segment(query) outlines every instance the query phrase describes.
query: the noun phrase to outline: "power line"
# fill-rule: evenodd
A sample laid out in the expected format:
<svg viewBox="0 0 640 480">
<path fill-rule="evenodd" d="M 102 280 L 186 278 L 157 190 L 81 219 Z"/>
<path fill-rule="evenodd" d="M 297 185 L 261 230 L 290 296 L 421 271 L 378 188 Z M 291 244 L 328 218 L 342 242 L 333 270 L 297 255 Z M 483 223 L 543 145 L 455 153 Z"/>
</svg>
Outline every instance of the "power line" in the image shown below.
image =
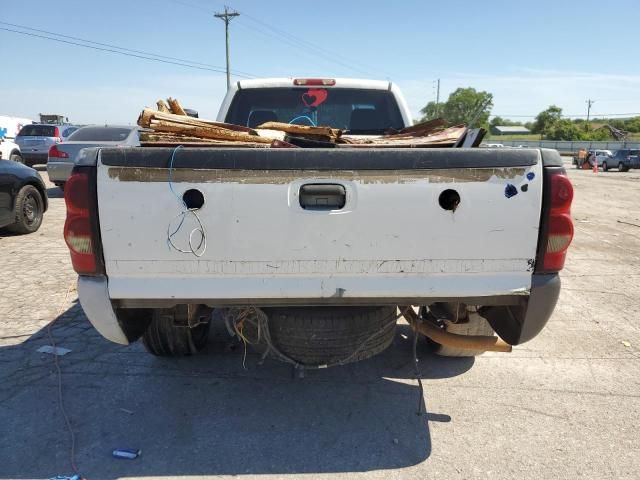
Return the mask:
<svg viewBox="0 0 640 480">
<path fill-rule="evenodd" d="M 315 57 L 319 56 L 331 62 L 353 71 L 369 76 L 375 76 L 374 70 L 367 67 L 361 64 L 354 62 L 352 58 L 341 56 L 332 51 L 275 27 L 252 16 L 243 11 L 239 12 L 244 17 L 259 25 L 263 26 L 264 28 L 246 25 L 240 20 L 240 25 L 252 31 L 257 32 L 267 37 L 273 38 L 290 46 L 301 50 L 310 55 Z M 169 1 L 202 11 L 211 12 L 204 7 L 179 0 L 169 0 Z M 308 51 L 313 49 L 315 53 Z"/>
<path fill-rule="evenodd" d="M 189 60 L 142 51 L 94 41 L 72 36 L 61 34 L 58 33 L 17 24 L 0 21 L 1 24 L 51 35 L 58 37 L 65 38 L 82 42 L 116 49 L 148 56 L 151 56 L 196 65 L 207 67 L 214 69 L 221 69 L 224 67 Z M 236 73 L 245 74 L 250 77 L 254 75 L 252 75 L 246 72 L 239 71 Z"/>
<path fill-rule="evenodd" d="M 0 27 L 0 30 L 57 42 L 82 47 L 141 59 L 191 68 L 219 73 L 226 73 L 223 67 L 201 63 L 174 57 L 170 57 L 153 53 L 130 49 L 109 44 L 97 42 L 55 33 L 20 25 L 4 22 L 0 22 L 0 24 L 13 26 L 35 32 L 46 33 L 47 35 L 38 34 L 30 32 L 21 31 L 9 28 Z M 235 72 L 236 75 L 246 78 L 250 78 L 254 76 L 245 72 Z M 62 39 L 64 38 L 78 40 L 78 42 Z M 50 35 L 53 35 L 62 38 L 56 38 Z"/>
<path fill-rule="evenodd" d="M 359 68 L 357 63 L 353 62 L 353 59 L 339 55 L 332 51 L 282 30 L 277 28 L 250 15 L 243 12 L 243 15 L 250 20 L 268 29 L 284 39 L 294 42 L 293 46 L 305 49 L 304 44 L 308 48 L 312 49 L 334 62 L 352 70 L 369 75 L 373 72 L 367 68 Z M 340 60 L 340 58 L 351 63 L 346 63 Z M 364 67 L 364 65 L 360 65 L 360 67 Z"/>
</svg>

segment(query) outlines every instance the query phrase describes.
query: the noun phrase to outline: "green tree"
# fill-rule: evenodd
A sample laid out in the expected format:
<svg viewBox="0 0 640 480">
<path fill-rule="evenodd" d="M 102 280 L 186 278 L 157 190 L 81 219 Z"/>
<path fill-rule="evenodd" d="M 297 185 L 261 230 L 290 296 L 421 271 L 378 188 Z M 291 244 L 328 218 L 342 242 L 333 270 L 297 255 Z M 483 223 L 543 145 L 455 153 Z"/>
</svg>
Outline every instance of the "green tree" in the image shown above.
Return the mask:
<svg viewBox="0 0 640 480">
<path fill-rule="evenodd" d="M 499 116 L 494 116 L 489 123 L 490 127 L 501 126 L 523 126 L 523 123 L 519 121 L 515 121 L 507 119 L 505 119 Z"/>
<path fill-rule="evenodd" d="M 544 132 L 547 140 L 583 140 L 586 135 L 583 128 L 581 128 L 569 119 L 560 119 L 546 125 Z"/>
<path fill-rule="evenodd" d="M 640 132 L 640 115 L 629 120 L 625 121 L 625 129 L 630 132 L 635 133 L 636 133 Z"/>
<path fill-rule="evenodd" d="M 482 126 L 488 129 L 488 121 L 493 103 L 493 95 L 487 92 L 480 91 L 470 88 L 459 88 L 450 94 L 446 102 L 440 104 L 438 109 L 438 115 L 446 120 L 451 124 L 474 124 L 471 126 Z M 424 115 L 423 120 L 428 120 L 436 117 L 436 106 L 434 102 L 430 102 L 420 111 Z"/>
<path fill-rule="evenodd" d="M 532 133 L 545 134 L 546 132 L 552 125 L 560 120 L 562 116 L 562 109 L 555 105 L 551 105 L 551 106 L 537 115 L 533 124 Z"/>
<path fill-rule="evenodd" d="M 421 121 L 425 121 L 437 118 L 439 116 L 437 111 L 436 104 L 435 102 L 431 101 L 423 108 L 419 111 L 423 114 Z"/>
</svg>

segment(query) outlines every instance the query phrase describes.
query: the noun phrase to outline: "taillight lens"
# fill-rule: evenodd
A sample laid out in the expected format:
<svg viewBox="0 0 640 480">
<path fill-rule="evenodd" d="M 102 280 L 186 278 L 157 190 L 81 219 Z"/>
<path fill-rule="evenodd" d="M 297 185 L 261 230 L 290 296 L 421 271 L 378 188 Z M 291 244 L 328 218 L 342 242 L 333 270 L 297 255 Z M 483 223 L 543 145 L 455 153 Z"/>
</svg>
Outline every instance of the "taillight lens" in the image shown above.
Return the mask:
<svg viewBox="0 0 640 480">
<path fill-rule="evenodd" d="M 548 202 L 545 209 L 546 217 L 542 219 L 542 235 L 540 241 L 537 272 L 550 273 L 561 271 L 564 266 L 567 250 L 571 243 L 574 233 L 573 223 L 570 214 L 570 210 L 573 197 L 573 187 L 563 169 L 552 170 L 548 168 L 547 175 L 547 180 L 549 184 L 544 201 Z"/>
<path fill-rule="evenodd" d="M 557 173 L 552 175 L 551 176 L 551 213 L 569 213 L 573 197 L 573 186 L 565 173 Z"/>
<path fill-rule="evenodd" d="M 64 237 L 70 251 L 71 259 L 74 270 L 80 274 L 98 274 L 98 266 L 96 248 L 91 221 L 90 212 L 91 201 L 89 184 L 90 180 L 87 172 L 74 172 L 65 184 L 65 201 L 67 209 L 67 215 L 64 227 Z"/>
<path fill-rule="evenodd" d="M 69 155 L 65 152 L 60 150 L 57 146 L 58 145 L 54 145 L 50 147 L 49 152 L 48 154 L 49 158 L 69 158 Z"/>
</svg>

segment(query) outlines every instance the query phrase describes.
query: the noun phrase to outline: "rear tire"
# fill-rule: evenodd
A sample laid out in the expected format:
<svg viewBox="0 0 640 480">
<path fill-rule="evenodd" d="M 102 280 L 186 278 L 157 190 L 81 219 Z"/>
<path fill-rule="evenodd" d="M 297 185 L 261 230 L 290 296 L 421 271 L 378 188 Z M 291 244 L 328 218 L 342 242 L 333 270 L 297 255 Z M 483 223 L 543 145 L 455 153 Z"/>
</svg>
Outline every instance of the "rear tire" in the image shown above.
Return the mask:
<svg viewBox="0 0 640 480">
<path fill-rule="evenodd" d="M 13 232 L 23 234 L 32 233 L 36 231 L 40 228 L 43 219 L 44 209 L 44 204 L 42 196 L 36 187 L 32 185 L 26 185 L 17 193 L 15 204 L 15 223 L 9 226 L 8 229 Z"/>
<path fill-rule="evenodd" d="M 190 355 L 195 354 L 203 348 L 207 344 L 210 327 L 210 321 L 191 327 L 184 325 L 176 325 L 176 318 L 175 309 L 155 309 L 148 327 L 142 336 L 143 343 L 147 351 L 153 355 L 170 357 Z"/>
<path fill-rule="evenodd" d="M 460 335 L 494 336 L 496 334 L 485 318 L 474 312 L 469 312 L 468 316 L 469 318 L 468 322 L 462 323 L 453 323 L 449 321 L 445 321 L 446 329 L 447 332 Z M 471 350 L 448 347 L 439 345 L 435 353 L 441 356 L 454 357 L 469 357 L 481 355 L 486 351 L 482 350 Z"/>
<path fill-rule="evenodd" d="M 607 172 L 608 170 L 608 166 L 606 162 L 603 162 L 602 167 L 603 172 Z"/>
<path fill-rule="evenodd" d="M 366 359 L 384 351 L 391 343 L 395 334 L 397 307 L 313 307 L 267 308 L 263 309 L 269 319 L 269 329 L 272 341 L 283 354 L 304 365 L 344 364 Z"/>
<path fill-rule="evenodd" d="M 618 165 L 618 171 L 621 172 L 626 172 L 628 170 L 625 165 L 621 162 Z"/>
<path fill-rule="evenodd" d="M 18 163 L 20 163 L 24 164 L 24 160 L 20 153 L 14 152 L 12 152 L 9 158 L 9 159 Z"/>
</svg>

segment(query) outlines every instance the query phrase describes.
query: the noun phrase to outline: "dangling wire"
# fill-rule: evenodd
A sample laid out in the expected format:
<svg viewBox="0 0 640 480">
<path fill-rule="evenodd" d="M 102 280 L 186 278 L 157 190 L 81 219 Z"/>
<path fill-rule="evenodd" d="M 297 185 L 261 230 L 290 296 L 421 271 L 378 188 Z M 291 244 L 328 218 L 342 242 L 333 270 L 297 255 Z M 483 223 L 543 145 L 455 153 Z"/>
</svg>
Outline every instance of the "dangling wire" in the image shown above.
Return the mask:
<svg viewBox="0 0 640 480">
<path fill-rule="evenodd" d="M 183 146 L 179 145 L 172 150 L 169 166 L 169 176 L 168 181 L 170 190 L 180 203 L 183 210 L 171 219 L 167 227 L 167 243 L 169 247 L 181 253 L 190 253 L 197 257 L 201 257 L 206 252 L 206 232 L 203 224 L 197 213 L 198 208 L 188 208 L 183 198 L 179 196 L 173 187 L 173 166 L 176 152 Z M 173 237 L 179 233 L 188 215 L 193 216 L 198 226 L 189 232 L 188 242 L 189 250 L 183 249 L 177 246 L 174 242 Z M 197 246 L 195 246 L 194 237 L 195 233 L 200 236 L 200 240 Z M 178 218 L 179 220 L 177 227 L 172 232 L 172 226 Z"/>
<path fill-rule="evenodd" d="M 289 124 L 293 124 L 293 122 L 294 122 L 301 119 L 305 119 L 309 121 L 313 127 L 316 127 L 317 126 L 315 122 L 314 122 L 312 118 L 306 115 L 300 115 L 296 117 L 289 121 Z"/>
</svg>

